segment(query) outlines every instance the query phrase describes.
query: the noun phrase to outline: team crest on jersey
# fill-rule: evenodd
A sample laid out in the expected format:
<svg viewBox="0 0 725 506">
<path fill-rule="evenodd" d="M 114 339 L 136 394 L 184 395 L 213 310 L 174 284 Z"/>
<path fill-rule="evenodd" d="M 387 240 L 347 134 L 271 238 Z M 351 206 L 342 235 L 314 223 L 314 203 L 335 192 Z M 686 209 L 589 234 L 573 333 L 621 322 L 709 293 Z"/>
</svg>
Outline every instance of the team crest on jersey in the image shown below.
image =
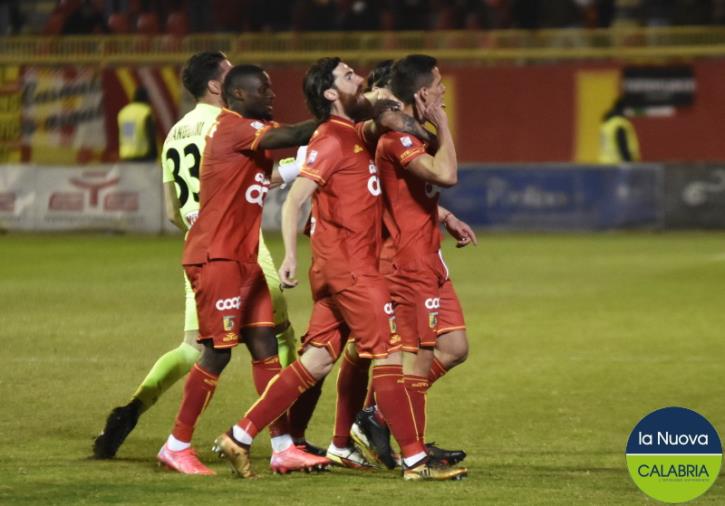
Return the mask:
<svg viewBox="0 0 725 506">
<path fill-rule="evenodd" d="M 365 149 L 356 143 L 353 150 L 355 155 L 356 154 L 361 152 Z"/>
<path fill-rule="evenodd" d="M 437 327 L 438 323 L 437 314 L 439 313 L 429 313 L 429 328 L 434 329 Z"/>
<path fill-rule="evenodd" d="M 229 342 L 233 341 L 237 339 L 237 335 L 236 334 L 232 332 L 228 332 L 222 339 L 223 342 Z"/>
<path fill-rule="evenodd" d="M 408 136 L 407 136 L 400 138 L 400 140 L 401 144 L 405 147 L 411 147 L 413 143 L 411 138 Z"/>
<path fill-rule="evenodd" d="M 224 316 L 223 319 L 223 325 L 224 331 L 228 332 L 233 330 L 234 326 L 234 322 L 235 316 Z"/>
<path fill-rule="evenodd" d="M 319 153 L 315 150 L 311 150 L 308 155 L 306 163 L 309 165 L 313 164 L 316 160 Z"/>
<path fill-rule="evenodd" d="M 258 121 L 254 121 L 249 125 L 256 130 L 259 130 L 264 127 L 264 124 Z"/>
</svg>

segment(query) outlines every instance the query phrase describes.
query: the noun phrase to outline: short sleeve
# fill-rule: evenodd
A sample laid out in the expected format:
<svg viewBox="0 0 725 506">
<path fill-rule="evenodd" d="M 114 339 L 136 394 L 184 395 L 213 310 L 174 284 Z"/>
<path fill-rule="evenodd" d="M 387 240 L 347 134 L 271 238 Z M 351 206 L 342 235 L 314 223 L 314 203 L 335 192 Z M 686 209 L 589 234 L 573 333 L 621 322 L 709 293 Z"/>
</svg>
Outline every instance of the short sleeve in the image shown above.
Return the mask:
<svg viewBox="0 0 725 506">
<path fill-rule="evenodd" d="M 383 136 L 381 140 L 383 143 L 383 152 L 390 158 L 396 161 L 400 166 L 405 168 L 407 165 L 420 156 L 426 154 L 426 145 L 419 139 L 412 135 L 399 132 L 389 132 Z"/>
<path fill-rule="evenodd" d="M 225 129 L 225 134 L 229 136 L 232 143 L 232 146 L 235 151 L 254 151 L 258 149 L 260 141 L 268 131 L 278 125 L 276 123 L 266 122 L 258 120 L 246 118 L 236 115 L 230 116 L 229 123 Z"/>
<path fill-rule="evenodd" d="M 328 136 L 317 136 L 310 142 L 307 153 L 307 157 L 300 173 L 300 177 L 305 177 L 316 182 L 323 187 L 338 167 L 339 167 L 342 155 L 339 141 L 337 138 Z"/>
</svg>

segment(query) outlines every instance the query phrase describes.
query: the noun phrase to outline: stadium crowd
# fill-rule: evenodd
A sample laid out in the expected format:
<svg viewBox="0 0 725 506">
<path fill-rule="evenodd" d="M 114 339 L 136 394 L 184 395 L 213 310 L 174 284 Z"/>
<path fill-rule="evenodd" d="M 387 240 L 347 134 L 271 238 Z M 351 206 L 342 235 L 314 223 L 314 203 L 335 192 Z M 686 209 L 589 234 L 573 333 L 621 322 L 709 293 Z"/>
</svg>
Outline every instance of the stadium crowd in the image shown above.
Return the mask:
<svg viewBox="0 0 725 506">
<path fill-rule="evenodd" d="M 465 29 L 478 30 L 611 27 L 618 25 L 651 26 L 714 25 L 725 24 L 725 0 L 211 0 L 33 0 L 29 1 L 7 0 L 0 3 L 0 33 L 8 35 L 42 33 L 49 35 L 64 34 L 139 33 L 150 35 L 165 33 L 180 36 L 191 33 L 290 31 L 395 30 L 436 30 Z"/>
</svg>

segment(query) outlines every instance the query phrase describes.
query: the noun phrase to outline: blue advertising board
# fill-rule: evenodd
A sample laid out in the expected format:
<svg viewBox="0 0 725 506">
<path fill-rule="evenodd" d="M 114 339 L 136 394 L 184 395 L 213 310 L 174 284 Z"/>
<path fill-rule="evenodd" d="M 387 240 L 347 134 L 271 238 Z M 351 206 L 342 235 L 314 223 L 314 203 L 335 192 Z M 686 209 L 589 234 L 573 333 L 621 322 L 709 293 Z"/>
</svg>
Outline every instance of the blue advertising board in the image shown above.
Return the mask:
<svg viewBox="0 0 725 506">
<path fill-rule="evenodd" d="M 544 165 L 479 166 L 473 165 L 460 167 L 458 186 L 442 191 L 441 203 L 472 226 L 505 230 L 602 230 L 618 228 L 660 228 L 663 223 L 662 188 L 662 167 L 657 165 L 616 166 Z"/>
</svg>

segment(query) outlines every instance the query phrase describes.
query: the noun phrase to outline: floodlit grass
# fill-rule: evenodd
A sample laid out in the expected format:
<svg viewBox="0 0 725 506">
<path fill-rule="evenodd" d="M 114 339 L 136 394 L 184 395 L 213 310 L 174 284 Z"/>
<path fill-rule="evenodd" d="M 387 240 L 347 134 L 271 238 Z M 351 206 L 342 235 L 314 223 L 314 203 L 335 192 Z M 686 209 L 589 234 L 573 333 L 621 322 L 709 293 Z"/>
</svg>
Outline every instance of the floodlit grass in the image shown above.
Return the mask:
<svg viewBox="0 0 725 506">
<path fill-rule="evenodd" d="M 126 401 L 157 356 L 178 344 L 182 336 L 183 290 L 180 267 L 181 238 L 104 235 L 8 235 L 0 237 L 0 400 L 0 503 L 5 504 L 402 504 L 653 504 L 632 484 L 625 467 L 624 447 L 630 431 L 644 414 L 664 406 L 681 405 L 701 412 L 725 435 L 725 235 L 719 233 L 684 233 L 680 234 L 485 235 L 477 249 L 454 250 L 448 242 L 446 256 L 467 317 L 471 349 L 469 361 L 436 384 L 429 396 L 429 437 L 444 446 L 466 448 L 470 477 L 462 482 L 405 484 L 397 473 L 378 471 L 362 473 L 336 469 L 321 475 L 272 476 L 266 467 L 270 451 L 266 437 L 259 437 L 253 452 L 260 480 L 234 480 L 208 450 L 214 437 L 238 419 L 254 398 L 247 350 L 237 348 L 211 405 L 199 423 L 194 441 L 202 459 L 220 473 L 215 477 L 185 477 L 158 469 L 154 457 L 169 431 L 180 400 L 181 383 L 175 385 L 141 421 L 113 462 L 88 460 L 92 437 L 102 426 L 109 409 Z M 320 445 L 328 445 L 333 420 L 334 376 L 329 379 L 308 435 Z M 304 330 L 311 305 L 307 284 L 288 292 L 292 319 L 299 335 Z M 697 504 L 725 503 L 725 480 L 721 479 Z M 282 252 L 279 235 L 268 234 L 268 243 L 277 260 Z M 309 250 L 303 247 L 299 258 L 307 262 Z M 306 265 L 300 266 L 300 276 L 306 283 Z"/>
</svg>

